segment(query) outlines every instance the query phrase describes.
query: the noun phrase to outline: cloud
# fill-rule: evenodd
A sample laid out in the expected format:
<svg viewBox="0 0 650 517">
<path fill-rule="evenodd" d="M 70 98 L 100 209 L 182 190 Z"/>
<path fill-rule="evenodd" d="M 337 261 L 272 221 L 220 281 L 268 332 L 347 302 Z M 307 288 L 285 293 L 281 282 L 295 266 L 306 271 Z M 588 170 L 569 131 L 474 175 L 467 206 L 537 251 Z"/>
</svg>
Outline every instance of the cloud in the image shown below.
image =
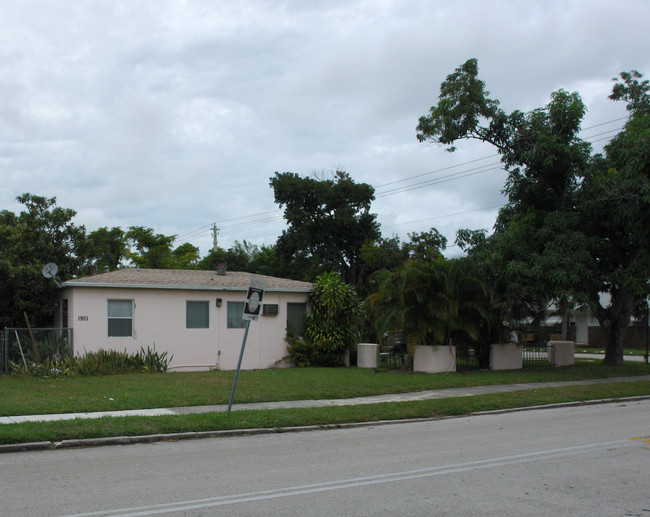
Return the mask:
<svg viewBox="0 0 650 517">
<path fill-rule="evenodd" d="M 211 244 L 210 224 L 221 225 L 220 244 L 227 246 L 238 240 L 271 244 L 284 228 L 267 181 L 276 170 L 309 174 L 344 167 L 354 179 L 378 186 L 375 207 L 387 235 L 438 228 L 452 241 L 458 227 L 492 227 L 506 174 L 498 167 L 473 172 L 474 160 L 496 154 L 488 145 L 461 143 L 456 154 L 416 142 L 417 119 L 436 103 L 439 85 L 449 73 L 470 57 L 478 57 L 482 80 L 506 111 L 535 108 L 547 104 L 551 92 L 560 88 L 580 91 L 589 108 L 584 124 L 586 137 L 619 127 L 612 121 L 625 115 L 624 107 L 607 100 L 612 77 L 622 70 L 650 71 L 647 5 L 644 1 L 501 2 L 355 1 L 208 3 L 199 1 L 87 2 L 29 0 L 0 6 L 0 171 L 0 208 L 18 210 L 14 198 L 25 191 L 58 198 L 60 204 L 77 210 L 79 222 L 89 227 L 143 225 L 167 234 L 187 235 L 205 253 Z M 608 136 L 594 136 L 601 146 Z M 396 186 L 410 189 L 387 193 Z"/>
</svg>

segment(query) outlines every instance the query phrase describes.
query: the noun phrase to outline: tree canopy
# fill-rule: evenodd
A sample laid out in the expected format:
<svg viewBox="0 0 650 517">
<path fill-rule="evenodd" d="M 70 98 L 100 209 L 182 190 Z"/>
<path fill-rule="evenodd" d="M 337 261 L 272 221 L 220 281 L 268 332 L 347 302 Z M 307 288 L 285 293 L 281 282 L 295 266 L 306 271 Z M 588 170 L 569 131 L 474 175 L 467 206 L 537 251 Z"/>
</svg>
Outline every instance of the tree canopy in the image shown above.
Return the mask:
<svg viewBox="0 0 650 517">
<path fill-rule="evenodd" d="M 114 227 L 110 229 L 106 227 L 102 227 L 89 233 L 87 237 L 86 248 L 89 261 L 97 267 L 98 271 L 103 272 L 107 267 L 110 271 L 118 268 L 126 257 L 128 248 L 124 231 L 118 227 Z"/>
<path fill-rule="evenodd" d="M 0 211 L 0 285 L 2 295 L 0 299 L 0 326 L 21 326 L 25 323 L 23 312 L 27 313 L 32 325 L 50 325 L 53 312 L 53 293 L 56 286 L 52 280 L 43 277 L 42 269 L 45 264 L 52 262 L 57 264 L 58 270 L 57 278 L 62 281 L 81 273 L 85 264 L 85 228 L 72 223 L 76 211 L 57 206 L 56 199 L 28 194 L 23 194 L 16 199 L 25 207 L 18 215 L 6 210 Z"/>
<path fill-rule="evenodd" d="M 276 203 L 284 208 L 284 217 L 288 225 L 277 241 L 277 251 L 282 260 L 294 271 L 299 273 L 303 279 L 312 280 L 319 274 L 329 271 L 338 271 L 348 283 L 357 286 L 361 282 L 360 253 L 365 242 L 379 238 L 379 228 L 375 214 L 370 213 L 370 205 L 374 197 L 374 188 L 367 184 L 354 182 L 346 172 L 337 171 L 331 179 L 321 179 L 302 177 L 292 172 L 276 173 L 269 181 L 273 189 Z"/>
<path fill-rule="evenodd" d="M 648 217 L 650 212 L 648 161 L 648 128 L 649 120 L 648 81 L 640 82 L 639 72 L 622 73 L 610 98 L 627 102 L 630 117 L 623 130 L 605 149 L 605 156 L 592 155 L 590 144 L 579 137 L 580 125 L 586 109 L 578 93 L 561 90 L 552 93 L 549 105 L 526 113 L 517 110 L 508 115 L 499 108 L 499 102 L 490 98 L 483 82 L 478 79 L 478 62 L 470 58 L 442 83 L 438 104 L 419 120 L 416 138 L 446 144 L 450 151 L 459 139 L 476 139 L 495 146 L 509 175 L 504 190 L 508 197 L 508 204 L 501 209 L 493 235 L 483 240 L 465 232 L 460 240 L 475 239 L 471 251 L 484 257 L 498 270 L 501 279 L 510 283 L 511 294 L 518 289 L 540 293 L 549 301 L 563 302 L 569 299 L 589 304 L 608 336 L 605 363 L 622 363 L 622 344 L 632 311 L 650 294 L 649 273 Z M 611 301 L 605 308 L 601 301 L 601 293 L 608 293 Z"/>
</svg>

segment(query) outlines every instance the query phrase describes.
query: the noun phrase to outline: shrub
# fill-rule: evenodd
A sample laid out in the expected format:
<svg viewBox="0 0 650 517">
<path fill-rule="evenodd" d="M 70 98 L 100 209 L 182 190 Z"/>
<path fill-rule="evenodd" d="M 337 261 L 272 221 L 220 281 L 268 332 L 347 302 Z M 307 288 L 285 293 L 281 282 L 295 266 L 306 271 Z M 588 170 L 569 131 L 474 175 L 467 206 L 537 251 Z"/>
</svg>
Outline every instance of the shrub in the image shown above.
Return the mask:
<svg viewBox="0 0 650 517">
<path fill-rule="evenodd" d="M 26 368 L 22 362 L 9 361 L 10 373 L 40 377 L 53 377 L 73 375 L 108 375 L 130 373 L 143 373 L 166 372 L 169 364 L 173 356 L 168 357 L 168 353 L 155 351 L 155 343 L 153 348 L 148 347 L 133 354 L 111 350 L 100 349 L 95 352 L 85 352 L 83 356 L 68 356 L 56 359 L 45 358 L 41 361 L 28 363 Z"/>
<path fill-rule="evenodd" d="M 352 348 L 357 341 L 358 329 L 362 315 L 362 305 L 354 288 L 344 282 L 337 273 L 325 273 L 317 278 L 309 298 L 309 313 L 304 326 L 304 338 L 301 339 L 287 331 L 286 339 L 290 358 L 297 366 L 342 366 L 344 362 L 344 352 Z"/>
<path fill-rule="evenodd" d="M 287 330 L 286 340 L 288 344 L 288 353 L 289 357 L 294 364 L 299 367 L 321 367 L 344 366 L 344 359 L 342 354 L 329 351 L 322 346 L 322 344 L 298 337 L 294 332 Z"/>
</svg>

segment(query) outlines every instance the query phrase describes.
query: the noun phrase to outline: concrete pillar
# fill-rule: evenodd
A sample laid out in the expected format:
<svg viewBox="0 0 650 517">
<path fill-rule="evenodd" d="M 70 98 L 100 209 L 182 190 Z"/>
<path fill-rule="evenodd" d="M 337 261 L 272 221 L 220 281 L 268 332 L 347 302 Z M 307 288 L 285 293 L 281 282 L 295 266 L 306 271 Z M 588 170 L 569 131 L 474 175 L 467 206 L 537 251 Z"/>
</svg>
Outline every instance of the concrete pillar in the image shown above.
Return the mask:
<svg viewBox="0 0 650 517">
<path fill-rule="evenodd" d="M 357 346 L 357 366 L 360 368 L 378 368 L 380 364 L 380 358 L 379 345 L 372 343 L 359 343 Z"/>
<path fill-rule="evenodd" d="M 423 346 L 419 345 L 415 346 L 414 357 L 414 371 L 428 373 L 456 372 L 456 350 L 454 346 Z"/>
<path fill-rule="evenodd" d="M 567 366 L 575 364 L 574 353 L 575 349 L 573 341 L 548 341 L 549 353 L 549 358 L 552 365 L 559 366 Z"/>
<path fill-rule="evenodd" d="M 490 348 L 490 368 L 493 370 L 500 370 L 521 369 L 523 366 L 523 350 L 522 346 L 516 343 L 506 343 L 504 344 L 492 344 Z"/>
</svg>

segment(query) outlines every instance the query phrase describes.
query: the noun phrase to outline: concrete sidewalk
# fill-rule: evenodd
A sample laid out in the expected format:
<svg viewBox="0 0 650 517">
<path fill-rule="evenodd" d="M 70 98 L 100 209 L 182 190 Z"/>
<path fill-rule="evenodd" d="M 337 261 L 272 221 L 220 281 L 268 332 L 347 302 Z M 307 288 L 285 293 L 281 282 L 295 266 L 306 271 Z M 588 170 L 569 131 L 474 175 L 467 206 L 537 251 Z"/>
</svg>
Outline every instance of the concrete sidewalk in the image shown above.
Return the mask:
<svg viewBox="0 0 650 517">
<path fill-rule="evenodd" d="M 346 399 L 308 400 L 269 402 L 242 404 L 233 404 L 232 411 L 251 410 L 266 410 L 288 408 L 326 407 L 343 406 L 436 399 L 528 390 L 550 387 L 559 387 L 619 382 L 646 381 L 650 380 L 650 375 L 586 380 L 578 381 L 542 382 L 519 384 L 506 384 L 442 389 L 417 392 L 371 396 Z M 98 412 L 39 415 L 28 415 L 0 417 L 0 424 L 10 424 L 14 423 L 79 419 L 87 419 L 107 417 L 178 415 L 197 413 L 222 412 L 227 411 L 227 405 L 210 405 L 208 406 L 198 406 Z"/>
</svg>

